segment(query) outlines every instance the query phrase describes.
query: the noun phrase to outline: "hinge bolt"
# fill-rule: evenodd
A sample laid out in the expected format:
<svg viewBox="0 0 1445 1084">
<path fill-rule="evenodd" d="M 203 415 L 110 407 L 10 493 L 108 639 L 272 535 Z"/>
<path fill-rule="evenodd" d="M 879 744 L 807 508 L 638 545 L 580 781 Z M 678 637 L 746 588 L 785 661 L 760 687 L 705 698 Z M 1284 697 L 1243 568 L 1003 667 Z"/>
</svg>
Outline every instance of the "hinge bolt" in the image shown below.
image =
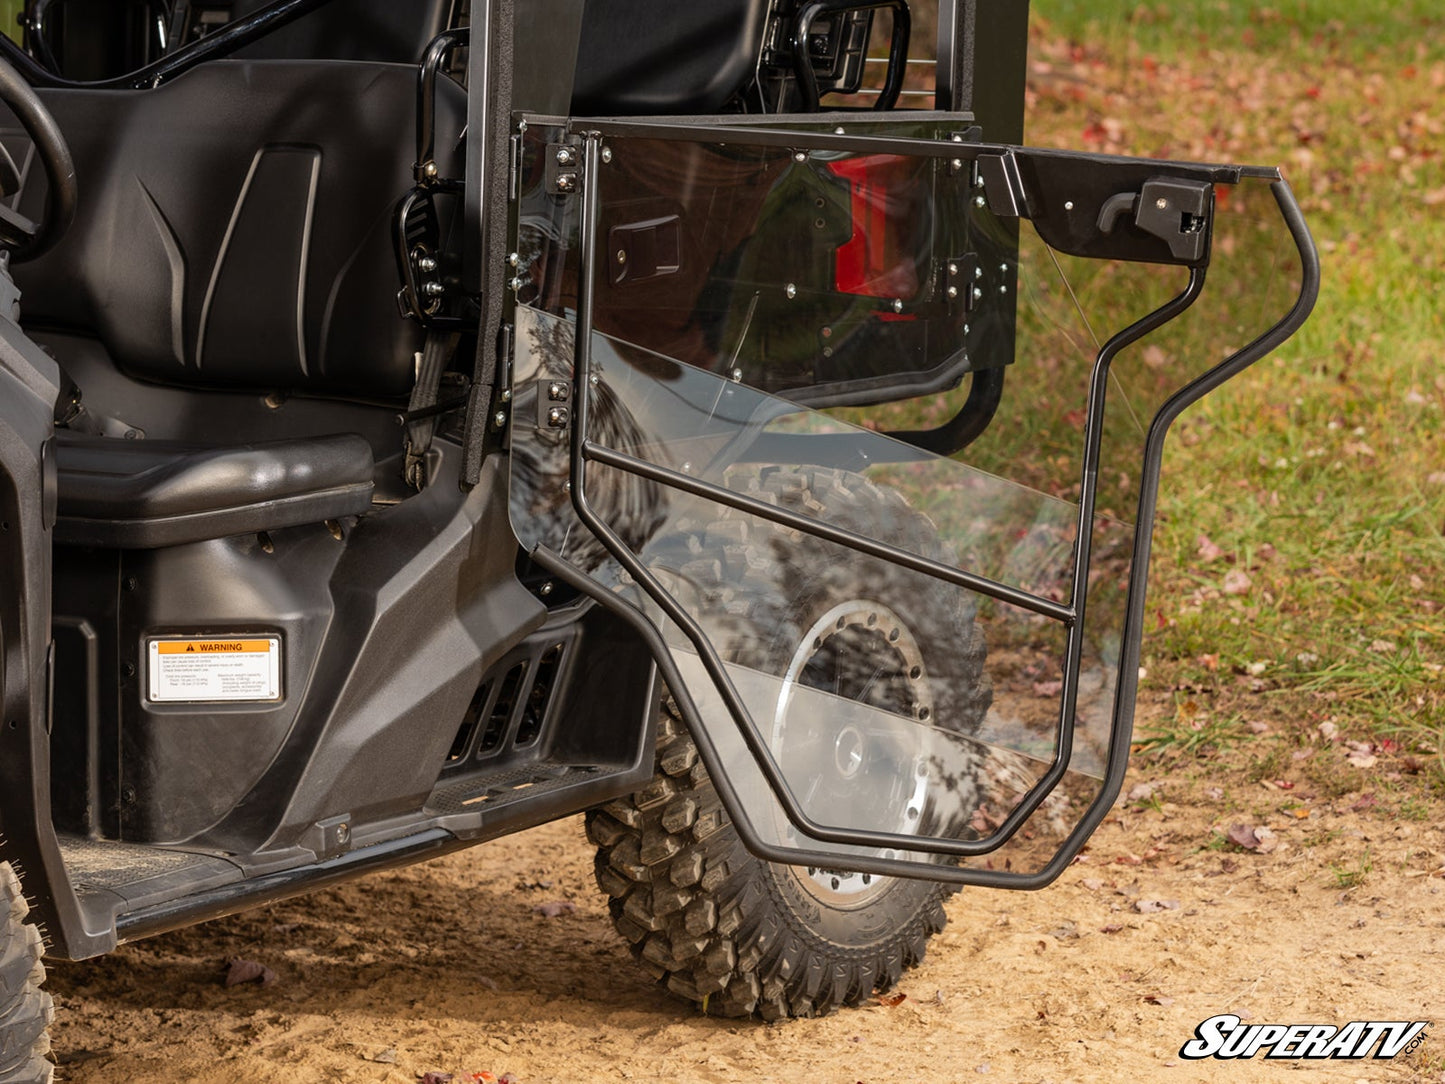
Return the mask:
<svg viewBox="0 0 1445 1084">
<path fill-rule="evenodd" d="M 559 173 L 556 178 L 556 186 L 559 192 L 566 193 L 571 193 L 576 191 L 577 181 L 577 175 L 574 173 Z"/>
<path fill-rule="evenodd" d="M 559 146 L 555 153 L 555 159 L 558 165 L 569 166 L 575 164 L 576 160 L 576 154 L 575 149 L 569 146 Z"/>
<path fill-rule="evenodd" d="M 500 429 L 506 426 L 507 419 L 507 415 L 505 411 L 498 410 L 493 417 L 493 424 L 495 428 Z"/>
<path fill-rule="evenodd" d="M 554 401 L 565 401 L 568 397 L 568 386 L 562 382 L 550 382 L 548 388 L 548 398 Z"/>
<path fill-rule="evenodd" d="M 557 406 L 549 409 L 547 415 L 548 425 L 555 428 L 560 428 L 566 425 L 569 419 L 569 411 L 564 407 Z"/>
<path fill-rule="evenodd" d="M 438 297 L 445 293 L 445 288 L 440 282 L 434 281 L 428 281 L 423 286 L 423 291 L 427 296 L 434 297 Z"/>
</svg>

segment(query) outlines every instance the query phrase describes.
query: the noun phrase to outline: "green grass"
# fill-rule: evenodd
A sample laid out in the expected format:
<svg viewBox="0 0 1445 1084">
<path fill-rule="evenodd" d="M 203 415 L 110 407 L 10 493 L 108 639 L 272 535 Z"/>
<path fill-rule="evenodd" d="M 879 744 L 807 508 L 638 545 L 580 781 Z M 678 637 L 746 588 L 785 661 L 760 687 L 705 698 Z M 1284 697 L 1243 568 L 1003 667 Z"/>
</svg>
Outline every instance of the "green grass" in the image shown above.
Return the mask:
<svg viewBox="0 0 1445 1084">
<path fill-rule="evenodd" d="M 1082 0 L 1034 0 L 1031 8 L 1036 18 L 1046 18 L 1052 30 L 1091 42 L 1129 42 L 1133 48 L 1168 54 L 1191 48 L 1245 46 L 1266 56 L 1286 51 L 1317 55 L 1322 50 L 1368 51 L 1422 40 L 1434 50 L 1441 44 L 1429 41 L 1429 31 L 1439 28 L 1440 8 L 1433 0 L 1277 0 L 1266 5 L 1227 0 L 1177 4 Z"/>
<path fill-rule="evenodd" d="M 1268 13 L 1244 2 L 1171 6 L 1102 0 L 1037 0 L 1030 143 L 1080 145 L 1130 153 L 1281 164 L 1298 193 L 1321 251 L 1324 286 L 1312 320 L 1284 349 L 1191 409 L 1177 426 L 1166 457 L 1145 643 L 1146 689 L 1194 688 L 1212 719 L 1268 718 L 1283 741 L 1309 743 L 1326 720 L 1345 738 L 1382 743 L 1382 771 L 1418 754 L 1431 766 L 1419 779 L 1445 781 L 1445 398 L 1439 355 L 1445 336 L 1445 127 L 1445 15 L 1434 2 L 1274 3 Z M 1149 738 L 1148 748 L 1188 750 L 1189 736 L 1172 731 Z M 1222 590 L 1229 573 L 1245 572 L 1251 584 L 1242 594 Z M 1206 561 L 1201 537 L 1222 555 Z"/>
</svg>

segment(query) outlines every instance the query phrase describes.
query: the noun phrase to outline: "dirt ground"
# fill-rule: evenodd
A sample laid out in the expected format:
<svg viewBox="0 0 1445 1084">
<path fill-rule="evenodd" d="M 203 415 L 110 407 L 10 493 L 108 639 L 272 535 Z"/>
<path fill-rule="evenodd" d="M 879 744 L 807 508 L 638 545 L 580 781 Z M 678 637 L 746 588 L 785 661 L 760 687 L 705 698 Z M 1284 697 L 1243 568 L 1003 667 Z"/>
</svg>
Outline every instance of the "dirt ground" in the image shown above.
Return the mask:
<svg viewBox="0 0 1445 1084">
<path fill-rule="evenodd" d="M 60 1080 L 102 1084 L 196 1082 L 414 1082 L 428 1073 L 511 1075 L 520 1084 L 607 1080 L 717 1082 L 789 1080 L 870 1084 L 968 1080 L 980 1074 L 1007 1081 L 1244 1080 L 1445 1080 L 1445 1031 L 1405 1059 L 1359 1062 L 1185 1062 L 1178 1051 L 1201 1020 L 1227 1011 L 1255 1023 L 1441 1020 L 1441 975 L 1445 973 L 1445 830 L 1439 809 L 1414 807 L 1415 819 L 1382 816 L 1368 786 L 1333 799 L 1269 792 L 1270 784 L 1239 784 L 1226 793 L 1203 782 L 1144 774 L 1154 793 L 1118 807 L 1078 862 L 1052 887 L 1030 895 L 971 889 L 953 898 L 949 926 L 898 988 L 903 1000 L 778 1025 L 705 1019 L 652 984 L 612 930 L 591 873 L 590 851 L 576 818 L 406 870 L 132 946 L 97 961 L 52 967 Z M 224 987 L 221 978 L 234 957 L 273 969 L 275 982 Z M 1253 831 L 1254 851 L 1223 843 L 1237 823 Z"/>
</svg>

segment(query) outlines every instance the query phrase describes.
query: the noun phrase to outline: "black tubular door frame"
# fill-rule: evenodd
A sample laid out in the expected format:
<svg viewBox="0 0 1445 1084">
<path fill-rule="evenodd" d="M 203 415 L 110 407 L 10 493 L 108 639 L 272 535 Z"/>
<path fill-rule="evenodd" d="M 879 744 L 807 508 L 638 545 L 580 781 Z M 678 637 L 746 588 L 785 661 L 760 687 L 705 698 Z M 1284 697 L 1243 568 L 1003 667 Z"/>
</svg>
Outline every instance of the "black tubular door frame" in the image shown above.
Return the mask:
<svg viewBox="0 0 1445 1084">
<path fill-rule="evenodd" d="M 1020 179 L 1020 165 L 1131 166 L 1211 183 L 1232 183 L 1244 176 L 1267 180 L 1302 262 L 1301 287 L 1293 306 L 1274 326 L 1174 394 L 1158 412 L 1147 434 L 1131 575 L 1126 604 L 1108 756 L 1101 790 L 1047 865 L 1032 874 L 771 845 L 755 831 L 658 628 L 634 604 L 595 583 L 557 554 L 538 546 L 532 556 L 543 567 L 622 615 L 647 638 L 745 846 L 765 859 L 790 864 L 817 864 L 875 874 L 1014 888 L 1038 888 L 1052 881 L 1077 853 L 1117 797 L 1125 772 L 1132 724 L 1151 532 L 1165 433 L 1184 408 L 1282 343 L 1305 321 L 1318 293 L 1318 259 L 1297 202 L 1277 171 L 1135 160 L 989 145 L 864 136 L 846 137 L 767 129 L 691 126 L 667 123 L 574 121 L 572 131 L 583 139 L 581 239 L 574 378 L 577 390 L 571 424 L 571 503 L 581 521 L 691 643 L 785 816 L 800 835 L 818 842 L 956 857 L 984 856 L 1008 842 L 1061 779 L 1071 757 L 1105 394 L 1111 361 L 1119 352 L 1185 311 L 1203 291 L 1206 259 L 1153 261 L 1189 267 L 1188 284 L 1173 299 L 1112 337 L 1097 353 L 1091 374 L 1070 603 L 1066 606 L 899 550 L 845 529 L 826 525 L 595 443 L 590 437 L 591 347 L 600 207 L 601 142 L 610 135 L 956 158 L 999 160 L 1011 191 L 989 190 L 989 203 L 1028 218 L 1032 193 Z M 835 828 L 815 823 L 803 810 L 705 633 L 590 505 L 587 478 L 590 463 L 625 471 L 1019 606 L 1064 625 L 1067 631 L 1064 680 L 1052 764 L 992 834 L 979 840 L 954 840 Z M 1078 236 L 1056 237 L 1059 249 L 1083 254 Z M 1046 243 L 1052 230 L 1039 229 Z"/>
</svg>

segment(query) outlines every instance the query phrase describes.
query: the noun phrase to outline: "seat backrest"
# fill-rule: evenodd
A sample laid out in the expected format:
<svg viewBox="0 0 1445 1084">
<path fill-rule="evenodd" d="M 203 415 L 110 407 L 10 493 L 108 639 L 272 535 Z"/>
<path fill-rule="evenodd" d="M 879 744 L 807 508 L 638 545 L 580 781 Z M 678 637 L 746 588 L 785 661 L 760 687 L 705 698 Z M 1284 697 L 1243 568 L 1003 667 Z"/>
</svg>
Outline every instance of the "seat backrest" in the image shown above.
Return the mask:
<svg viewBox="0 0 1445 1084">
<path fill-rule="evenodd" d="M 586 116 L 707 114 L 721 112 L 753 76 L 760 56 L 769 4 L 767 0 L 585 0 L 573 96 L 573 113 Z"/>
<path fill-rule="evenodd" d="M 239 57 L 262 59 L 340 59 L 376 62 L 418 63 L 428 43 L 447 26 L 455 0 L 333 0 L 321 7 L 276 30 L 239 52 Z M 232 19 L 242 18 L 271 4 L 275 0 L 234 0 Z"/>
<path fill-rule="evenodd" d="M 81 196 L 76 221 L 65 238 L 44 257 L 16 269 L 26 321 L 96 334 L 123 370 L 146 380 L 197 386 L 264 388 L 375 398 L 401 397 L 413 385 L 420 330 L 399 317 L 391 222 L 395 203 L 412 186 L 416 73 L 412 66 L 319 61 L 215 61 L 150 91 L 50 90 L 43 94 L 73 150 Z M 439 153 L 455 147 L 465 119 L 465 93 L 448 79 L 438 80 Z M 20 208 L 38 214 L 44 181 L 30 178 Z M 443 156 L 444 175 L 461 176 L 462 163 Z"/>
</svg>

